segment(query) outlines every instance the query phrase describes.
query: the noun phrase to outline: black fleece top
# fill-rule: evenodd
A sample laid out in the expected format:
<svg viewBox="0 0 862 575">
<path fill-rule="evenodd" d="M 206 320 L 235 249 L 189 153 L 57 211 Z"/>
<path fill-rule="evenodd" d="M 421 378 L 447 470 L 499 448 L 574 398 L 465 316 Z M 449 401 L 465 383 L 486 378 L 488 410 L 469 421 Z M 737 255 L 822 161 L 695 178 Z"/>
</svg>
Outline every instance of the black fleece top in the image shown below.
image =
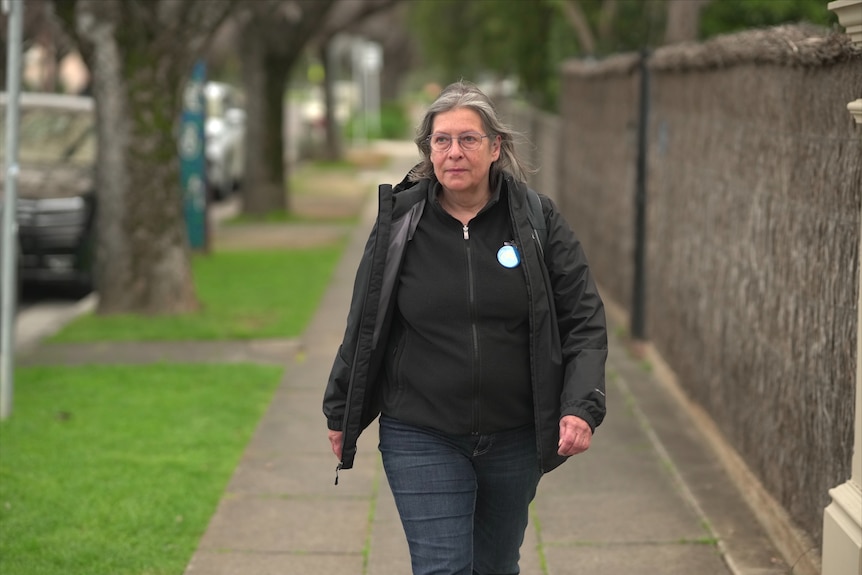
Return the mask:
<svg viewBox="0 0 862 575">
<path fill-rule="evenodd" d="M 451 434 L 490 433 L 532 424 L 534 420 L 529 355 L 529 301 L 524 273 L 519 264 L 507 268 L 498 259 L 498 251 L 507 245 L 519 250 L 512 233 L 507 193 L 498 186 L 487 205 L 465 226 L 442 208 L 437 200 L 439 185 L 429 187 L 428 205 L 407 248 L 397 288 L 397 309 L 390 338 L 381 408 L 382 412 L 407 423 L 429 427 Z M 504 257 L 503 262 L 514 265 Z"/>
</svg>

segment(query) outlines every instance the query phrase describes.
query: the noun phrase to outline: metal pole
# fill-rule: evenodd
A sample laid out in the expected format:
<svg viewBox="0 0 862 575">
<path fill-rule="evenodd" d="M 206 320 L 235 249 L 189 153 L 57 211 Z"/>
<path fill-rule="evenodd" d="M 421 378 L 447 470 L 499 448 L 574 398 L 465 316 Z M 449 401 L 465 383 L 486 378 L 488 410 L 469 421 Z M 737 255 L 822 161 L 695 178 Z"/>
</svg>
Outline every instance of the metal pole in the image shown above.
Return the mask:
<svg viewBox="0 0 862 575">
<path fill-rule="evenodd" d="M 370 41 L 366 44 L 365 57 L 365 64 L 367 84 L 366 89 L 367 97 L 366 116 L 369 120 L 370 127 L 369 132 L 379 138 L 381 134 L 380 69 L 382 66 L 382 48 L 379 44 Z"/>
<path fill-rule="evenodd" d="M 358 101 L 354 110 L 353 138 L 352 138 L 354 145 L 359 144 L 365 144 L 367 136 L 367 118 L 365 115 L 365 85 L 366 81 L 363 60 L 364 47 L 362 38 L 354 38 L 351 45 L 353 86 L 356 91 L 356 98 Z"/>
<path fill-rule="evenodd" d="M 20 89 L 20 69 L 22 40 L 23 0 L 4 0 L 3 9 L 8 15 L 8 49 L 7 66 L 5 190 L 2 214 L 2 259 L 2 288 L 0 292 L 0 419 L 7 419 L 12 413 L 14 358 L 14 322 L 17 304 L 16 275 L 17 269 L 17 224 L 16 219 L 18 163 L 18 104 Z"/>
<path fill-rule="evenodd" d="M 641 52 L 640 67 L 640 87 L 639 120 L 637 136 L 638 147 L 636 173 L 635 207 L 634 268 L 631 329 L 633 339 L 642 340 L 646 339 L 645 328 L 646 255 L 646 207 L 647 155 L 647 130 L 649 118 L 649 98 L 650 86 L 649 69 L 647 65 L 649 54 L 645 49 Z"/>
</svg>

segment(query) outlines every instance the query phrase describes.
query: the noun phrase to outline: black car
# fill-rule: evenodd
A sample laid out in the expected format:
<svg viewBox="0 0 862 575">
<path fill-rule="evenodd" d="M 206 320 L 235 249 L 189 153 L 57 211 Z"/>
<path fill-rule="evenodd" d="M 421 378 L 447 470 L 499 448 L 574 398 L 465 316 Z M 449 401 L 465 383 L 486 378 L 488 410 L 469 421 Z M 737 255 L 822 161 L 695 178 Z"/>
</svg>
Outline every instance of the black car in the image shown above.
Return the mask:
<svg viewBox="0 0 862 575">
<path fill-rule="evenodd" d="M 96 140 L 93 100 L 88 97 L 54 94 L 23 93 L 19 101 L 20 116 L 18 152 L 19 173 L 17 182 L 18 274 L 24 288 L 30 283 L 61 282 L 88 289 L 92 289 L 95 245 L 95 210 L 94 169 L 96 158 Z M 0 131 L 6 132 L 6 96 L 0 93 Z M 0 145 L 0 155 L 6 156 L 5 137 Z M 4 196 L 5 181 L 0 183 L 0 197 Z"/>
</svg>

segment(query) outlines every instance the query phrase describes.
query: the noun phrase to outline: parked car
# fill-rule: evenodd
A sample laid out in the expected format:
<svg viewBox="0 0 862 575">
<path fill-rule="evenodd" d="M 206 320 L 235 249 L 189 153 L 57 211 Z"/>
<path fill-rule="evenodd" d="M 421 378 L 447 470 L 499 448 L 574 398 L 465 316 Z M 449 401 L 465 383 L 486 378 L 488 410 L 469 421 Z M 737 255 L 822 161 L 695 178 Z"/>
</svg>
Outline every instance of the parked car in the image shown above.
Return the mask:
<svg viewBox="0 0 862 575">
<path fill-rule="evenodd" d="M 204 89 L 206 104 L 206 120 L 205 124 L 206 148 L 207 182 L 213 199 L 224 199 L 239 188 L 243 180 L 245 161 L 245 112 L 242 106 L 241 95 L 238 89 L 228 84 L 219 82 L 206 82 Z"/>
<path fill-rule="evenodd" d="M 18 276 L 25 287 L 28 282 L 70 282 L 87 289 L 92 289 L 95 245 L 95 205 L 94 172 L 96 157 L 96 141 L 93 100 L 89 97 L 55 94 L 23 93 L 20 97 L 20 114 L 18 152 L 19 175 L 17 180 Z M 0 94 L 0 132 L 6 134 L 6 94 Z M 0 156 L 6 157 L 5 136 L 0 144 Z M 0 184 L 0 198 L 5 197 L 5 179 Z"/>
</svg>

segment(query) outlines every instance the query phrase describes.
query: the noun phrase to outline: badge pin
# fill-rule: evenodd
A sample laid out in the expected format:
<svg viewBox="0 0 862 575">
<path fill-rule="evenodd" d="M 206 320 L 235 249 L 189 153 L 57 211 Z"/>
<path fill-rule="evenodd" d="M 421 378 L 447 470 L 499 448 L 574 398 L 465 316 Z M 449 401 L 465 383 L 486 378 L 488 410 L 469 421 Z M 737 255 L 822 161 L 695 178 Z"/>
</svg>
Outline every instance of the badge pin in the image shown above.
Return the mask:
<svg viewBox="0 0 862 575">
<path fill-rule="evenodd" d="M 516 268 L 520 263 L 520 256 L 516 247 L 507 242 L 498 250 L 497 255 L 498 262 L 503 266 L 507 268 Z"/>
</svg>

